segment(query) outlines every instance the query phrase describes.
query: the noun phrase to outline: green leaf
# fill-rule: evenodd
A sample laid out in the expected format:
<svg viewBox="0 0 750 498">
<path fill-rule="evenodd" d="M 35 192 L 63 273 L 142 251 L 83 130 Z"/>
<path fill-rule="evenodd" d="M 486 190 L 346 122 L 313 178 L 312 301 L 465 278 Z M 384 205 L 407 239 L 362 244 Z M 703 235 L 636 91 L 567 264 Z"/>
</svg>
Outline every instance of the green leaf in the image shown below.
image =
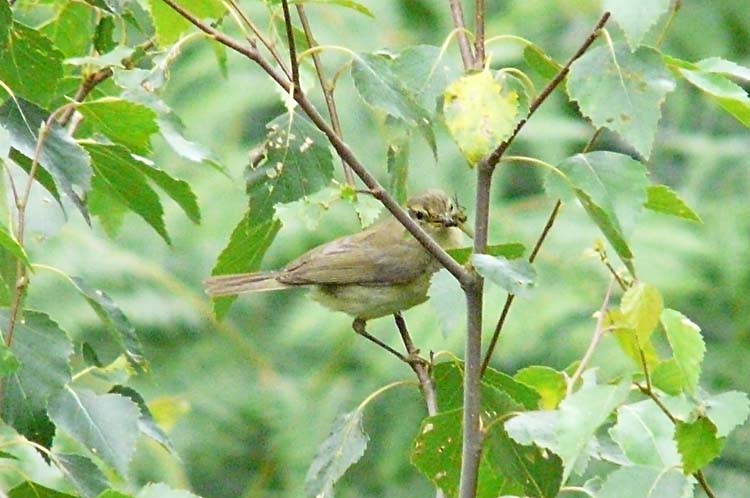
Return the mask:
<svg viewBox="0 0 750 498">
<path fill-rule="evenodd" d="M 418 469 L 450 498 L 455 498 L 458 493 L 461 463 L 462 427 L 462 409 L 454 409 L 425 419 L 422 423 L 419 434 L 415 441 L 410 460 Z M 480 462 L 479 470 L 477 498 L 494 498 L 498 496 L 510 494 L 514 495 L 522 493 L 521 486 L 508 477 L 500 474 L 489 462 L 486 453 Z"/>
<path fill-rule="evenodd" d="M 446 72 L 441 62 L 441 48 L 429 45 L 410 46 L 398 53 L 392 62 L 392 69 L 395 75 L 423 109 L 427 110 L 430 115 L 434 115 L 437 110 L 438 102 L 448 83 Z"/>
<path fill-rule="evenodd" d="M 290 0 L 289 4 L 297 4 L 312 3 L 336 5 L 354 10 L 370 17 L 373 18 L 375 17 L 371 10 L 364 5 L 353 0 Z M 281 4 L 281 0 L 266 0 L 267 3 L 278 5 Z"/>
<path fill-rule="evenodd" d="M 620 308 L 624 322 L 628 328 L 634 330 L 639 344 L 642 348 L 646 345 L 662 317 L 663 304 L 663 300 L 659 291 L 654 286 L 638 281 L 627 290 L 621 299 Z"/>
<path fill-rule="evenodd" d="M 65 193 L 76 205 L 84 217 L 88 221 L 88 212 L 81 198 L 81 194 L 89 190 L 92 176 L 91 161 L 86 151 L 71 138 L 66 131 L 54 123 L 46 130 L 46 137 L 38 158 L 39 165 L 51 174 L 54 179 L 58 189 Z M 11 99 L 0 108 L 0 121 L 11 134 L 11 145 L 27 158 L 34 158 L 41 126 L 48 118 L 47 112 L 31 103 L 21 100 L 15 101 Z"/>
<path fill-rule="evenodd" d="M 666 185 L 652 185 L 647 188 L 647 200 L 643 207 L 651 210 L 665 214 L 682 218 L 700 223 L 702 223 L 700 216 L 675 192 Z"/>
<path fill-rule="evenodd" d="M 716 100 L 719 105 L 733 116 L 745 126 L 750 128 L 750 97 L 746 91 L 740 86 L 720 74 L 703 71 L 695 71 L 682 68 L 678 68 L 678 72 L 690 83 L 708 95 Z"/>
<path fill-rule="evenodd" d="M 741 79 L 746 81 L 750 81 L 750 68 L 739 65 L 732 61 L 717 57 L 713 57 L 696 62 L 695 66 L 699 69 L 706 72 L 720 74 L 726 76 L 730 76 Z"/>
<path fill-rule="evenodd" d="M 10 5 L 7 1 L 2 1 L 0 4 L 0 49 L 4 49 L 7 45 L 9 41 L 10 31 L 12 20 L 12 13 Z"/>
<path fill-rule="evenodd" d="M 106 97 L 102 99 L 86 102 L 78 105 L 77 109 L 85 118 L 86 131 L 103 134 L 115 143 L 126 147 L 136 154 L 147 155 L 151 152 L 150 136 L 160 130 L 156 122 L 157 115 L 153 110 L 143 105 L 113 97 Z"/>
<path fill-rule="evenodd" d="M 450 84 L 445 91 L 443 108 L 446 124 L 454 140 L 471 166 L 476 164 L 511 135 L 515 127 L 516 118 L 518 114 L 518 92 L 509 91 L 487 70 L 471 75 L 465 76 Z"/>
<path fill-rule="evenodd" d="M 92 189 L 87 200 L 87 205 L 92 215 L 98 218 L 106 234 L 111 238 L 115 238 L 121 229 L 124 222 L 125 216 L 129 210 L 127 206 L 118 199 L 118 194 L 110 187 L 108 183 L 99 177 L 95 176 L 92 181 Z"/>
<path fill-rule="evenodd" d="M 471 258 L 472 263 L 480 275 L 498 285 L 504 289 L 509 293 L 523 297 L 528 295 L 535 284 L 536 272 L 528 261 L 524 259 L 518 259 L 510 260 L 502 256 L 491 256 L 487 254 L 474 254 Z"/>
<path fill-rule="evenodd" d="M 46 412 L 48 400 L 60 391 L 71 378 L 71 370 L 67 360 L 73 352 L 73 344 L 64 331 L 44 313 L 24 310 L 22 321 L 17 322 L 11 350 L 20 364 L 19 368 L 6 379 L 6 392 L 3 402 L 2 419 L 29 439 L 47 447 L 51 446 L 54 429 L 47 418 Z M 7 333 L 10 314 L 9 309 L 0 309 L 0 330 Z"/>
<path fill-rule="evenodd" d="M 510 436 L 521 445 L 535 444 L 549 449 L 562 458 L 565 468 L 562 482 L 566 481 L 579 459 L 584 453 L 598 428 L 606 421 L 612 411 L 627 398 L 631 380 L 627 379 L 616 386 L 604 385 L 585 386 L 564 400 L 556 411 L 531 411 L 520 414 L 505 423 L 505 428 Z"/>
<path fill-rule="evenodd" d="M 163 483 L 151 483 L 143 488 L 136 496 L 136 498 L 199 498 L 194 494 L 185 490 L 175 490 Z"/>
<path fill-rule="evenodd" d="M 269 131 L 264 150 L 264 161 L 255 167 L 251 166 L 247 173 L 247 188 L 252 224 L 258 224 L 273 217 L 273 209 L 276 204 L 290 202 L 311 194 L 329 185 L 333 175 L 333 159 L 326 139 L 310 122 L 298 115 L 284 114 L 268 124 Z"/>
<path fill-rule="evenodd" d="M 126 67 L 124 62 L 132 56 L 135 50 L 134 48 L 120 45 L 113 48 L 111 50 L 100 55 L 72 58 L 65 60 L 65 63 L 76 66 L 86 66 L 91 69 L 100 69 L 110 67 Z"/>
<path fill-rule="evenodd" d="M 357 92 L 364 101 L 372 107 L 383 111 L 388 115 L 403 121 L 410 125 L 418 125 L 425 119 L 429 121 L 429 112 L 420 105 L 401 79 L 394 72 L 393 67 L 394 63 L 392 56 L 381 54 L 358 53 L 354 56 L 351 72 Z"/>
<path fill-rule="evenodd" d="M 556 409 L 561 401 L 565 398 L 567 389 L 566 378 L 564 374 L 549 367 L 544 366 L 534 365 L 518 371 L 514 377 L 514 379 L 535 389 L 540 395 L 539 408 L 546 410 L 552 410 Z"/>
<path fill-rule="evenodd" d="M 158 168 L 147 159 L 138 160 L 133 163 L 142 173 L 152 181 L 183 209 L 184 212 L 193 223 L 200 224 L 201 218 L 200 208 L 198 204 L 196 196 L 188 182 L 173 177 L 164 171 Z"/>
<path fill-rule="evenodd" d="M 642 155 L 649 158 L 661 113 L 661 105 L 669 92 L 675 89 L 675 80 L 666 68 L 659 52 L 652 48 L 642 47 L 632 53 L 624 43 L 615 43 L 613 52 L 607 44 L 597 47 L 587 52 L 571 66 L 567 87 L 570 97 L 577 102 L 582 113 L 591 120 L 595 127 L 607 127 L 618 133 Z"/>
<path fill-rule="evenodd" d="M 64 56 L 49 39 L 38 31 L 14 20 L 10 26 L 8 42 L 4 47 L 0 43 L 0 79 L 15 92 L 16 96 L 43 106 L 49 104 L 57 95 L 57 91 L 63 77 L 63 68 L 62 61 Z M 35 122 L 31 125 L 35 131 L 38 127 L 40 122 Z"/>
<path fill-rule="evenodd" d="M 319 448 L 315 457 L 308 470 L 305 480 L 305 492 L 308 497 L 333 496 L 333 488 L 336 482 L 341 478 L 348 468 L 361 458 L 367 446 L 368 438 L 362 427 L 362 406 L 337 418 L 329 435 Z"/>
<path fill-rule="evenodd" d="M 703 468 L 720 455 L 726 441 L 725 437 L 717 437 L 717 429 L 710 419 L 700 416 L 696 421 L 690 423 L 678 421 L 676 427 L 675 438 L 682 460 L 684 474 L 689 475 Z"/>
<path fill-rule="evenodd" d="M 628 322 L 620 309 L 614 309 L 607 312 L 606 326 L 612 329 L 614 335 L 619 345 L 625 354 L 640 368 L 644 359 L 649 369 L 655 369 L 660 363 L 660 357 L 653 344 L 650 338 L 644 340 L 637 337 L 636 332 L 632 327 L 632 323 Z"/>
<path fill-rule="evenodd" d="M 410 135 L 408 130 L 400 130 L 400 132 L 390 134 L 387 146 L 387 170 L 390 176 L 389 187 L 389 191 L 400 205 L 405 204 L 408 198 L 408 181 L 410 149 Z"/>
<path fill-rule="evenodd" d="M 281 227 L 281 223 L 275 220 L 269 220 L 259 223 L 251 223 L 251 214 L 249 211 L 236 226 L 227 245 L 220 254 L 212 271 L 212 275 L 217 275 L 257 271 L 262 261 L 263 256 Z M 223 297 L 214 300 L 214 311 L 219 320 L 225 316 L 236 297 Z"/>
<path fill-rule="evenodd" d="M 188 31 L 196 28 L 187 20 L 161 0 L 149 0 L 149 4 L 159 45 L 163 47 L 174 44 Z M 224 16 L 226 9 L 221 0 L 181 0 L 179 5 L 199 19 L 209 18 L 218 21 Z"/>
<path fill-rule="evenodd" d="M 489 461 L 490 466 L 497 472 L 510 478 L 521 485 L 525 496 L 532 498 L 557 498 L 562 481 L 563 467 L 562 460 L 557 455 L 547 452 L 542 452 L 537 446 L 522 446 L 511 439 L 500 424 L 495 424 L 485 438 L 485 446 L 484 450 L 487 454 L 485 458 Z"/>
<path fill-rule="evenodd" d="M 558 173 L 563 173 L 564 179 L 558 174 L 551 174 L 546 178 L 545 187 L 550 195 L 566 200 L 571 198 L 571 191 L 579 200 L 589 215 L 609 241 L 625 265 L 633 272 L 633 254 L 623 234 L 633 227 L 646 199 L 646 190 L 649 184 L 646 169 L 643 164 L 625 155 L 602 151 L 571 156 L 558 165 Z"/>
<path fill-rule="evenodd" d="M 115 25 L 113 16 L 102 16 L 96 27 L 93 42 L 95 50 L 100 54 L 105 54 L 113 50 L 118 46 L 114 39 L 114 33 Z"/>
<path fill-rule="evenodd" d="M 57 202 L 64 212 L 64 209 L 59 192 L 54 179 L 50 173 L 43 168 L 37 168 L 35 176 L 35 181 L 41 185 Z M 17 149 L 11 149 L 9 156 L 11 160 L 24 170 L 28 174 L 31 170 L 32 160 L 18 151 Z"/>
<path fill-rule="evenodd" d="M 101 320 L 112 338 L 134 367 L 145 368 L 146 363 L 143 357 L 142 346 L 136 331 L 120 308 L 104 291 L 95 288 L 79 277 L 71 277 L 70 279 L 76 289 L 86 300 Z"/>
<path fill-rule="evenodd" d="M 747 419 L 750 414 L 750 402 L 746 393 L 735 391 L 730 391 L 720 394 L 711 396 L 703 401 L 706 416 L 710 418 L 717 428 L 717 436 L 721 437 L 725 437 L 735 428 L 743 424 Z"/>
<path fill-rule="evenodd" d="M 596 497 L 601 498 L 622 498 L 624 490 L 628 498 L 688 498 L 692 496 L 693 482 L 687 478 L 677 469 L 658 469 L 650 467 L 636 465 L 634 466 L 622 467 L 609 474 Z"/>
<path fill-rule="evenodd" d="M 655 365 L 651 372 L 651 381 L 653 385 L 670 395 L 676 396 L 682 393 L 685 388 L 685 379 L 676 358 L 670 358 Z"/>
<path fill-rule="evenodd" d="M 675 466 L 680 464 L 680 458 L 673 438 L 675 430 L 674 424 L 652 400 L 648 399 L 636 403 L 620 406 L 617 411 L 617 423 L 609 430 L 609 434 L 632 463 L 661 469 Z"/>
<path fill-rule="evenodd" d="M 12 234 L 7 230 L 5 226 L 0 225 L 0 245 L 11 253 L 15 258 L 23 263 L 27 268 L 31 268 L 31 264 L 28 258 L 28 256 L 24 248 L 18 242 Z"/>
<path fill-rule="evenodd" d="M 680 370 L 685 391 L 690 394 L 695 394 L 698 386 L 702 362 L 706 349 L 699 327 L 679 312 L 666 308 L 661 314 L 661 321 L 674 354 L 674 358 Z"/>
<path fill-rule="evenodd" d="M 223 169 L 212 152 L 201 144 L 188 140 L 184 135 L 184 125 L 174 113 L 169 113 L 160 117 L 158 121 L 160 132 L 162 136 L 171 149 L 181 157 L 197 163 L 205 162 L 221 172 Z"/>
<path fill-rule="evenodd" d="M 127 398 L 116 394 L 98 394 L 86 389 L 75 390 L 67 387 L 49 402 L 49 417 L 56 425 L 82 444 L 94 454 L 110 465 L 122 476 L 126 476 L 130 461 L 135 451 L 135 445 L 138 432 L 138 421 L 140 413 L 137 405 Z"/>
<path fill-rule="evenodd" d="M 82 497 L 89 498 L 95 498 L 109 487 L 109 482 L 100 469 L 89 458 L 74 454 L 55 454 L 56 462 L 62 473 L 75 487 Z"/>
<path fill-rule="evenodd" d="M 8 498 L 77 498 L 75 496 L 50 489 L 41 485 L 30 481 L 26 481 L 10 490 L 8 494 Z"/>
<path fill-rule="evenodd" d="M 56 17 L 42 27 L 41 30 L 66 57 L 73 57 L 85 55 L 88 51 L 95 31 L 94 18 L 94 9 L 82 2 L 65 2 L 57 13 Z"/>
<path fill-rule="evenodd" d="M 162 428 L 158 425 L 146 403 L 142 396 L 135 390 L 127 386 L 117 385 L 110 390 L 110 393 L 119 394 L 129 398 L 138 405 L 140 412 L 140 416 L 138 422 L 138 427 L 141 433 L 147 436 L 158 443 L 173 455 L 178 455 L 169 438 Z"/>
<path fill-rule="evenodd" d="M 164 223 L 164 214 L 161 202 L 156 192 L 150 187 L 141 171 L 140 161 L 133 157 L 127 149 L 118 145 L 106 145 L 90 143 L 84 145 L 91 158 L 97 179 L 107 184 L 108 190 L 121 203 L 140 216 L 169 244 L 171 242 Z"/>
<path fill-rule="evenodd" d="M 6 377 L 15 373 L 20 368 L 20 364 L 10 348 L 6 345 L 4 341 L 0 341 L 0 378 Z"/>
<path fill-rule="evenodd" d="M 532 43 L 526 46 L 523 53 L 524 58 L 527 64 L 541 76 L 546 79 L 550 80 L 553 78 L 562 70 L 563 66 L 555 61 L 538 46 Z"/>
<path fill-rule="evenodd" d="M 104 492 L 96 498 L 134 498 L 134 497 L 130 495 L 126 495 L 120 492 L 110 489 Z"/>
<path fill-rule="evenodd" d="M 432 277 L 429 292 L 429 301 L 437 317 L 441 327 L 444 338 L 447 338 L 464 326 L 466 309 L 466 304 L 464 294 L 458 281 L 447 270 L 443 269 Z"/>
<path fill-rule="evenodd" d="M 494 405 L 503 404 L 497 400 L 498 396 L 504 399 L 509 396 L 511 400 L 527 409 L 534 409 L 539 405 L 540 396 L 532 387 L 517 381 L 507 374 L 488 367 L 482 379 L 482 386 L 483 408 L 490 410 Z M 433 369 L 439 403 L 440 412 L 449 411 L 463 406 L 463 383 L 464 367 L 463 362 L 456 360 L 451 362 L 438 363 Z"/>
<path fill-rule="evenodd" d="M 623 30 L 630 46 L 631 50 L 636 50 L 641 44 L 646 34 L 669 9 L 671 0 L 604 0 L 604 10 L 611 12 L 613 18 Z"/>
<path fill-rule="evenodd" d="M 490 245 L 487 248 L 486 254 L 493 256 L 500 256 L 512 260 L 517 259 L 522 257 L 525 251 L 525 245 L 515 242 L 513 243 Z M 466 264 L 473 253 L 473 247 L 464 247 L 466 248 L 450 249 L 447 252 L 460 264 Z"/>
</svg>

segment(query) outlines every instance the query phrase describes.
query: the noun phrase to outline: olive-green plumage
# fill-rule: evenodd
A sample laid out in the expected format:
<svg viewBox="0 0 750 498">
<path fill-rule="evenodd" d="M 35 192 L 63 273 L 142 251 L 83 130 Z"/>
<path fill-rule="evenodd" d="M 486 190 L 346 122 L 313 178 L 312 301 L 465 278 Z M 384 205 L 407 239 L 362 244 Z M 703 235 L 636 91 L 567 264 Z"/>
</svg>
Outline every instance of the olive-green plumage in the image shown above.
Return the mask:
<svg viewBox="0 0 750 498">
<path fill-rule="evenodd" d="M 441 267 L 436 259 L 394 218 L 389 218 L 355 235 L 343 237 L 314 248 L 278 271 L 211 277 L 206 282 L 206 290 L 212 296 L 232 295 L 245 292 L 258 292 L 299 287 L 313 287 L 312 298 L 331 309 L 344 312 L 362 321 L 392 314 L 426 301 L 431 277 Z M 411 217 L 444 248 L 459 247 L 466 218 L 460 208 L 450 197 L 440 190 L 429 190 L 407 201 L 406 206 Z"/>
</svg>

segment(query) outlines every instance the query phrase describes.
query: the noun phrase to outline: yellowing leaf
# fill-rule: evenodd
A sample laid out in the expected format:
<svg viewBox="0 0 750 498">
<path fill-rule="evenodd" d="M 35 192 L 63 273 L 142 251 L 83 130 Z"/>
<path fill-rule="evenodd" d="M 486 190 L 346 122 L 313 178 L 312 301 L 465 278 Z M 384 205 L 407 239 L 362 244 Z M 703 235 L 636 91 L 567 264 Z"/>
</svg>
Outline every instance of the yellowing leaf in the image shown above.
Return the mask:
<svg viewBox="0 0 750 498">
<path fill-rule="evenodd" d="M 444 94 L 444 113 L 447 126 L 451 134 L 470 165 L 474 166 L 485 156 L 512 134 L 519 106 L 519 95 L 514 91 L 506 92 L 501 84 L 495 80 L 491 73 L 487 70 L 463 77 L 449 85 Z"/>
<path fill-rule="evenodd" d="M 625 293 L 622 299 L 620 309 L 622 313 L 624 321 L 627 326 L 635 331 L 636 338 L 641 346 L 645 345 L 659 322 L 663 308 L 663 301 L 660 293 L 656 288 L 648 284 L 641 282 L 637 282 Z"/>
</svg>

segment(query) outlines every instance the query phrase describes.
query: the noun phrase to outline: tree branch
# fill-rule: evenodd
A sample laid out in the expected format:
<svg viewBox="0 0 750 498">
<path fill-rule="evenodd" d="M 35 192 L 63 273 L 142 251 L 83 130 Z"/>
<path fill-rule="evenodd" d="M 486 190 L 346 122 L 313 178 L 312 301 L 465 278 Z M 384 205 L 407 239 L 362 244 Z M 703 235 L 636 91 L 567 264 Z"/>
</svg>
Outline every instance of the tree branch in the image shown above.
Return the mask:
<svg viewBox="0 0 750 498">
<path fill-rule="evenodd" d="M 485 0 L 476 0 L 475 8 L 476 30 L 475 48 L 474 69 L 479 70 L 483 68 L 485 63 L 485 23 L 486 9 Z"/>
<path fill-rule="evenodd" d="M 288 4 L 288 0 L 282 0 L 282 7 L 289 50 L 289 54 L 292 73 L 293 93 L 302 93 L 299 76 L 299 66 L 296 53 L 296 49 L 292 23 Z"/>
<path fill-rule="evenodd" d="M 457 30 L 457 36 L 459 47 L 459 49 L 465 71 L 474 67 L 474 58 L 466 32 L 467 32 L 466 28 L 461 0 L 449 0 L 451 13 L 453 18 L 454 25 Z"/>
<path fill-rule="evenodd" d="M 321 132 L 325 134 L 341 159 L 347 163 L 373 194 L 386 208 L 418 241 L 428 251 L 458 280 L 463 284 L 471 281 L 472 275 L 463 266 L 459 264 L 433 239 L 418 225 L 357 158 L 346 143 L 337 135 L 335 131 L 320 114 L 303 93 L 299 92 L 294 97 L 299 106 Z M 161 0 L 176 12 L 218 42 L 243 55 L 257 64 L 286 92 L 290 92 L 292 85 L 287 77 L 281 74 L 253 47 L 249 47 L 203 22 L 173 0 Z"/>
<path fill-rule="evenodd" d="M 319 55 L 317 51 L 312 51 L 311 55 L 325 101 L 333 129 L 339 137 L 343 139 L 343 135 L 337 110 L 332 86 L 325 76 L 324 69 Z M 312 48 L 318 45 L 313 35 L 306 12 L 303 4 L 299 3 L 295 5 L 310 48 Z M 354 186 L 355 180 L 351 169 L 342 159 L 342 166 L 347 184 Z"/>
</svg>

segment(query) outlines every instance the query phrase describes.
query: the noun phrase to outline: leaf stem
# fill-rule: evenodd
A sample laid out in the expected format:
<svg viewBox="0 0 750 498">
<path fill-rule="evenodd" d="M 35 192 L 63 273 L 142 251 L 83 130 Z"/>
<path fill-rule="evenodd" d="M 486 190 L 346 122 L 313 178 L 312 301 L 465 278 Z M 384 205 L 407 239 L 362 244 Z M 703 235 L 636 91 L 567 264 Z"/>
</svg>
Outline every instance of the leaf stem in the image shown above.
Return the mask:
<svg viewBox="0 0 750 498">
<path fill-rule="evenodd" d="M 417 240 L 429 252 L 462 284 L 470 281 L 473 277 L 463 266 L 459 264 L 433 239 L 417 224 L 359 160 L 353 152 L 321 115 L 303 93 L 294 93 L 294 98 L 305 113 L 320 131 L 324 133 L 339 156 L 347 163 L 373 194 L 386 208 Z M 290 92 L 292 85 L 288 79 L 271 66 L 255 47 L 247 46 L 201 21 L 174 0 L 162 0 L 176 12 L 218 42 L 246 57 L 257 64 L 286 92 Z"/>
<path fill-rule="evenodd" d="M 457 30 L 457 36 L 460 53 L 464 68 L 467 71 L 473 67 L 474 63 L 474 57 L 466 32 L 467 31 L 464 16 L 461 0 L 449 0 L 450 8 L 454 25 Z"/>
<path fill-rule="evenodd" d="M 667 36 L 673 24 L 673 22 L 676 17 L 682 6 L 683 0 L 675 0 L 671 9 L 670 14 L 655 44 L 656 48 L 660 48 Z"/>
<path fill-rule="evenodd" d="M 571 395 L 575 386 L 590 362 L 597 347 L 603 336 L 606 329 L 604 326 L 606 313 L 607 308 L 609 304 L 616 279 L 611 277 L 602 305 L 599 310 L 593 335 L 589 345 L 575 372 L 568 381 L 567 390 L 567 396 Z"/>
<path fill-rule="evenodd" d="M 485 63 L 485 23 L 486 9 L 485 0 L 476 0 L 475 5 L 475 26 L 476 36 L 475 45 L 474 68 L 476 70 L 483 68 Z"/>
<path fill-rule="evenodd" d="M 313 62 L 321 87 L 333 128 L 339 137 L 343 138 L 343 136 L 334 96 L 334 88 L 326 78 L 323 66 L 319 56 L 314 50 L 311 54 Z M 314 38 L 310 24 L 303 4 L 296 4 L 297 12 L 303 27 L 308 44 L 311 50 L 319 46 Z M 349 185 L 354 186 L 355 182 L 353 173 L 350 167 L 342 159 L 342 165 L 346 181 Z M 300 54 L 298 59 L 302 59 L 302 54 Z"/>
</svg>

